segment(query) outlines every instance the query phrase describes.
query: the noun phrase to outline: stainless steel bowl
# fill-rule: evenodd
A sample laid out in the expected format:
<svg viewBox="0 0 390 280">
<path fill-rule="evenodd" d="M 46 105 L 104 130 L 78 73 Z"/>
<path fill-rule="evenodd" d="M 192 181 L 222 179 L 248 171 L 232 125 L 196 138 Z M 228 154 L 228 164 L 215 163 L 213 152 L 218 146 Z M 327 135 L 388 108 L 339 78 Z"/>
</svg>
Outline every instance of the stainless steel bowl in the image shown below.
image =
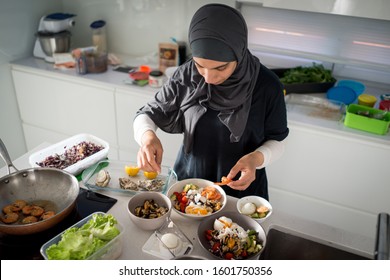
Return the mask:
<svg viewBox="0 0 390 280">
<path fill-rule="evenodd" d="M 63 31 L 58 33 L 40 32 L 36 33 L 43 51 L 47 56 L 52 56 L 54 52 L 55 53 L 64 53 L 69 52 L 70 48 L 70 43 L 71 33 L 68 31 Z"/>
</svg>

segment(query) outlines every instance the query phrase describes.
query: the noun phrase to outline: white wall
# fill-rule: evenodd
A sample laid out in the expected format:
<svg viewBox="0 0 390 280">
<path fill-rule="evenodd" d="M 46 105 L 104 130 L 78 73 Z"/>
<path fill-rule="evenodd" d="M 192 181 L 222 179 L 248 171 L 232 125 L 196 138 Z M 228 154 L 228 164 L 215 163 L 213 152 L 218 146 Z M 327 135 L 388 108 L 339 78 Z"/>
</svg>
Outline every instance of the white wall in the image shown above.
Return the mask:
<svg viewBox="0 0 390 280">
<path fill-rule="evenodd" d="M 31 56 L 34 40 L 34 36 L 40 17 L 46 13 L 62 9 L 62 2 L 59 0 L 37 0 L 33 1 L 27 0 L 0 0 L 0 137 L 5 144 L 12 159 L 16 158 L 26 152 L 26 147 L 22 130 L 20 118 L 8 62 L 21 58 Z M 0 159 L 0 167 L 5 164 Z"/>
<path fill-rule="evenodd" d="M 204 0 L 190 1 L 192 0 L 119 0 L 115 1 L 85 0 L 82 1 L 74 0 L 63 1 L 64 7 L 64 11 L 76 14 L 76 24 L 72 31 L 73 45 L 82 46 L 87 46 L 91 45 L 91 34 L 90 25 L 94 20 L 104 19 L 107 23 L 106 27 L 109 51 L 113 53 L 137 55 L 138 56 L 143 56 L 157 51 L 159 42 L 169 42 L 171 36 L 180 41 L 187 41 L 187 36 L 188 24 L 194 12 L 201 6 L 207 3 L 216 2 L 223 3 L 234 6 L 235 0 L 210 1 Z"/>
</svg>

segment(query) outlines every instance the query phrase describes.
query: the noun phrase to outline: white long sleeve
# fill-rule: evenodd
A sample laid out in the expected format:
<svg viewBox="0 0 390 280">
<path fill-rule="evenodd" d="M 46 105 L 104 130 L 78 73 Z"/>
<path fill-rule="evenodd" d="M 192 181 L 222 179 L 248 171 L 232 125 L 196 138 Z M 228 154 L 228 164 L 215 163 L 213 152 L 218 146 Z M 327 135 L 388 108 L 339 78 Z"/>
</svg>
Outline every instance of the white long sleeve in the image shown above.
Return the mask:
<svg viewBox="0 0 390 280">
<path fill-rule="evenodd" d="M 285 140 L 282 141 L 270 140 L 255 150 L 262 153 L 264 157 L 264 161 L 262 165 L 257 167 L 257 170 L 268 166 L 272 163 L 279 159 L 283 155 L 285 148 Z M 133 123 L 134 137 L 135 141 L 141 146 L 142 142 L 142 137 L 145 132 L 149 130 L 156 132 L 157 128 L 156 124 L 155 124 L 147 114 L 140 114 L 135 118 Z"/>
<path fill-rule="evenodd" d="M 134 139 L 141 147 L 142 143 L 142 137 L 145 132 L 149 130 L 156 132 L 157 128 L 157 126 L 147 114 L 140 114 L 134 119 L 133 124 Z"/>
<path fill-rule="evenodd" d="M 268 166 L 272 163 L 279 159 L 283 154 L 285 149 L 285 140 L 281 141 L 271 140 L 267 141 L 262 145 L 259 148 L 255 150 L 263 153 L 264 159 L 264 161 L 262 165 L 257 167 L 257 169 L 260 169 Z"/>
</svg>

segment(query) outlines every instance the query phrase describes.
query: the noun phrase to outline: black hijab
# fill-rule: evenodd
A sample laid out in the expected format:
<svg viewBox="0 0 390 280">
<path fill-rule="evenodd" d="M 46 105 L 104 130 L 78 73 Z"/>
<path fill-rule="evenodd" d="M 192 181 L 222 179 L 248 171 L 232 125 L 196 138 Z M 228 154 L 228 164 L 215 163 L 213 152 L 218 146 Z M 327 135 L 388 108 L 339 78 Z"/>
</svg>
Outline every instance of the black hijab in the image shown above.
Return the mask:
<svg viewBox="0 0 390 280">
<path fill-rule="evenodd" d="M 246 125 L 251 103 L 253 90 L 256 83 L 260 67 L 260 61 L 251 54 L 247 47 L 247 38 L 248 34 L 245 20 L 237 10 L 229 6 L 221 4 L 209 4 L 202 7 L 194 15 L 189 26 L 189 39 L 190 47 L 197 40 L 216 40 L 231 48 L 237 60 L 237 66 L 234 72 L 226 81 L 219 85 L 213 85 L 207 84 L 197 70 L 194 62 L 190 60 L 177 69 L 172 77 L 155 96 L 155 100 L 143 107 L 137 114 L 147 113 L 159 128 L 170 133 L 184 133 L 184 144 L 186 153 L 191 152 L 193 137 L 197 121 L 210 108 L 219 112 L 218 117 L 223 124 L 230 130 L 230 142 L 239 142 Z M 198 48 L 197 53 L 203 53 Z M 216 58 L 207 58 L 214 60 Z"/>
</svg>

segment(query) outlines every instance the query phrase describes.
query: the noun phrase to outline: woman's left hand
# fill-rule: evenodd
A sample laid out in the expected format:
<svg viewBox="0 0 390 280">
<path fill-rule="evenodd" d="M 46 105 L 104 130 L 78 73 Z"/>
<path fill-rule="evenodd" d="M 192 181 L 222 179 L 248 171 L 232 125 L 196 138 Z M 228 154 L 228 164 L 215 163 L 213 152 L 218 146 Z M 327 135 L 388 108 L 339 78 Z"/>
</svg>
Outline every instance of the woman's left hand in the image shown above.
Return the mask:
<svg viewBox="0 0 390 280">
<path fill-rule="evenodd" d="M 227 184 L 230 188 L 237 190 L 242 191 L 248 188 L 251 183 L 255 180 L 256 176 L 256 167 L 262 165 L 264 160 L 263 154 L 259 151 L 255 151 L 248 154 L 239 159 L 235 165 L 232 168 L 226 178 L 233 179 L 241 171 L 241 175 L 239 179 L 231 182 Z"/>
</svg>

